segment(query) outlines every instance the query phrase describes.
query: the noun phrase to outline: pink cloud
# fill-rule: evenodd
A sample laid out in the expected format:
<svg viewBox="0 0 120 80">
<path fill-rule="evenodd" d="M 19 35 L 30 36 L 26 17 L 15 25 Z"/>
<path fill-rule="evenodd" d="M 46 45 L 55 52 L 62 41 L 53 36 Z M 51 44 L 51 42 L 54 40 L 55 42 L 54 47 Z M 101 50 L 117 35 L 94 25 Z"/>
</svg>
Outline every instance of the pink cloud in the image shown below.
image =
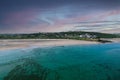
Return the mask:
<svg viewBox="0 0 120 80">
<path fill-rule="evenodd" d="M 98 25 L 98 23 L 95 23 L 95 22 L 104 20 L 106 18 L 110 16 L 112 16 L 120 14 L 120 11 L 119 10 L 107 11 L 102 11 L 99 13 L 100 12 L 92 13 L 91 13 L 83 15 L 78 14 L 77 17 L 73 12 L 72 16 L 73 14 L 73 17 L 67 17 L 67 15 L 64 16 L 64 18 L 60 18 L 60 20 L 58 15 L 58 17 L 54 16 L 50 16 L 50 18 L 48 17 L 47 19 L 52 21 L 54 24 L 49 25 L 44 22 L 44 19 L 42 23 L 41 15 L 48 11 L 45 11 L 41 12 L 37 10 L 37 11 L 34 9 L 26 9 L 28 10 L 23 10 L 9 13 L 5 18 L 4 17 L 3 23 L 9 25 L 11 28 L 11 25 L 13 29 L 14 27 L 14 30 L 21 32 L 47 32 L 52 31 L 50 32 L 55 31 L 61 31 L 65 29 L 68 29 L 71 24 L 76 24 L 80 22 L 87 22 L 91 21 L 94 23 L 88 24 L 92 26 L 92 25 L 95 26 L 93 25 Z M 29 25 L 32 23 L 30 23 L 32 20 L 36 22 L 34 25 Z M 29 28 L 25 26 L 30 26 Z M 43 16 L 45 17 L 48 15 Z M 41 20 L 41 24 L 40 22 Z M 75 25 L 71 25 L 73 26 Z M 66 27 L 67 25 L 67 28 Z"/>
<path fill-rule="evenodd" d="M 17 26 L 18 25 L 25 25 L 26 24 L 33 19 L 34 19 L 35 15 L 36 17 L 37 12 L 34 10 L 21 10 L 23 11 L 18 11 L 9 13 L 4 19 L 3 22 L 4 24 Z"/>
<path fill-rule="evenodd" d="M 120 10 L 111 10 L 113 11 L 108 11 L 101 13 L 103 14 L 98 14 L 97 19 L 99 20 L 103 20 L 107 18 L 108 17 L 115 16 L 120 14 Z"/>
<path fill-rule="evenodd" d="M 93 14 L 87 14 L 89 15 L 80 16 L 69 18 L 67 18 L 60 20 L 59 19 L 55 20 L 55 24 L 61 24 L 62 25 L 69 24 L 73 23 L 74 25 L 74 23 L 85 22 L 89 21 L 93 19 L 95 15 Z"/>
</svg>

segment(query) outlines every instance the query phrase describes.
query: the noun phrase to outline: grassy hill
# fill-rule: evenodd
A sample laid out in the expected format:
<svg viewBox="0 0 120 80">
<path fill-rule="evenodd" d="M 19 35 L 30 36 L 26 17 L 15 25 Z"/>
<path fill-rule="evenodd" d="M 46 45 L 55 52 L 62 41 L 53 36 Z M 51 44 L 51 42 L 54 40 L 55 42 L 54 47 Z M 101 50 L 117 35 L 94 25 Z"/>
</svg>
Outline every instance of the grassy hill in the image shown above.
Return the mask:
<svg viewBox="0 0 120 80">
<path fill-rule="evenodd" d="M 120 38 L 120 34 L 108 34 L 104 33 L 90 32 L 75 31 L 73 32 L 63 32 L 49 33 L 39 33 L 25 34 L 0 34 L 0 39 L 79 39 L 90 40 L 90 38 L 84 37 L 80 37 L 80 35 L 84 35 L 88 34 L 92 36 L 93 35 L 95 35 L 97 37 L 93 39 L 94 41 L 94 39 L 103 38 Z"/>
</svg>

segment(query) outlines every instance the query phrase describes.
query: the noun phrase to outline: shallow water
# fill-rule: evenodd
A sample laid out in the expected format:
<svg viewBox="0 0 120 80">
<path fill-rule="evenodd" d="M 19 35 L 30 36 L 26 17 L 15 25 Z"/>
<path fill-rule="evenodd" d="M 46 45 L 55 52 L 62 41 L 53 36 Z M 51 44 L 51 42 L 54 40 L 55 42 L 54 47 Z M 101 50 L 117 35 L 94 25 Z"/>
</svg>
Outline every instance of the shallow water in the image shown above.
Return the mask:
<svg viewBox="0 0 120 80">
<path fill-rule="evenodd" d="M 120 43 L 113 43 L 111 44 L 105 44 L 89 45 L 85 45 L 77 46 L 79 45 L 73 46 L 64 46 L 54 47 L 38 48 L 30 49 L 32 48 L 26 49 L 21 49 L 5 51 L 0 51 L 0 80 L 120 80 Z"/>
</svg>

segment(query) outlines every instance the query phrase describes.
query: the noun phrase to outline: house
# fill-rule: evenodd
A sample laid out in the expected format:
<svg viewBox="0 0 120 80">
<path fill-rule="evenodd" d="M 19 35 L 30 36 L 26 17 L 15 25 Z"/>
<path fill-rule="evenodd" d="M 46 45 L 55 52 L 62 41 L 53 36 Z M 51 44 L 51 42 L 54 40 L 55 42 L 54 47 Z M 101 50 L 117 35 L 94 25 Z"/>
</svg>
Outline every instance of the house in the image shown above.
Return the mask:
<svg viewBox="0 0 120 80">
<path fill-rule="evenodd" d="M 93 39 L 98 37 L 95 35 L 91 35 L 87 33 L 85 34 L 83 34 L 78 37 L 83 38 L 88 38 Z"/>
</svg>

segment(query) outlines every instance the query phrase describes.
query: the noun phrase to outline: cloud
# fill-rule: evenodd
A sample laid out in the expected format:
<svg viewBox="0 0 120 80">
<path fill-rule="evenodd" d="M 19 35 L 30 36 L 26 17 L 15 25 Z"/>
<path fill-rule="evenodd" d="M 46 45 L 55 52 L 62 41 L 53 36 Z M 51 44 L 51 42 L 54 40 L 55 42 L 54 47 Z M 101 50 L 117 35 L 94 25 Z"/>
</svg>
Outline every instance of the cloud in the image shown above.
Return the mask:
<svg viewBox="0 0 120 80">
<path fill-rule="evenodd" d="M 98 31 L 106 29 L 115 29 L 119 28 L 120 14 L 119 7 L 120 9 L 120 0 L 1 0 L 0 3 L 0 32 L 15 32 L 16 29 L 16 32 L 38 32 L 45 31 L 45 32 L 49 31 L 53 32 L 58 31 L 79 30 L 94 30 Z M 78 26 L 80 27 L 75 27 Z"/>
</svg>

